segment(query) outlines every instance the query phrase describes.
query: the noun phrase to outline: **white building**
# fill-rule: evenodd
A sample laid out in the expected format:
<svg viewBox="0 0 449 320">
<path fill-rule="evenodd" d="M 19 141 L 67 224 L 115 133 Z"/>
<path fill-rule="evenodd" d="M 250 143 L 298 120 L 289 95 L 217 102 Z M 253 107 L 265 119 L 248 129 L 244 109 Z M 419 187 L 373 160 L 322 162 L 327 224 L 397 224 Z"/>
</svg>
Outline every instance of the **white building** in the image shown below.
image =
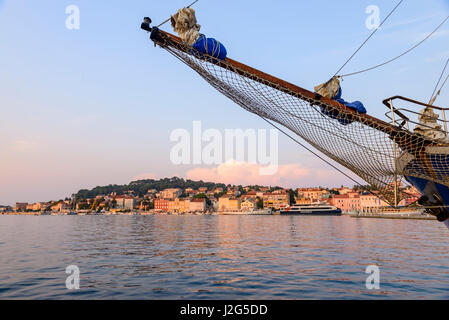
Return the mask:
<svg viewBox="0 0 449 320">
<path fill-rule="evenodd" d="M 116 196 L 115 199 L 116 203 L 115 208 L 118 209 L 129 210 L 133 210 L 135 207 L 136 201 L 134 197 L 127 196 L 121 195 L 123 196 Z"/>
<path fill-rule="evenodd" d="M 189 207 L 189 211 L 194 212 L 204 212 L 206 209 L 206 200 L 204 199 L 192 199 L 190 202 Z"/>
<path fill-rule="evenodd" d="M 160 192 L 160 198 L 167 199 L 174 199 L 180 197 L 182 194 L 182 190 L 178 188 L 169 188 L 171 189 L 166 189 Z"/>
<path fill-rule="evenodd" d="M 255 201 L 251 199 L 247 199 L 241 203 L 241 210 L 244 211 L 252 211 L 256 209 L 256 205 Z"/>
</svg>

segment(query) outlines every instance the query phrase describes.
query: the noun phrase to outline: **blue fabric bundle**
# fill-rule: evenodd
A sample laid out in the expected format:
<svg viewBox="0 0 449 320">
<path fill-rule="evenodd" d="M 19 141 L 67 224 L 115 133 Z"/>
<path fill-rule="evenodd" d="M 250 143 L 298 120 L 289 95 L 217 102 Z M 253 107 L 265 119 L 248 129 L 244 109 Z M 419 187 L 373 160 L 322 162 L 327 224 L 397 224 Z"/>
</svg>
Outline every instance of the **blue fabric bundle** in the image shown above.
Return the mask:
<svg viewBox="0 0 449 320">
<path fill-rule="evenodd" d="M 366 108 L 364 106 L 360 101 L 348 102 L 341 98 L 342 94 L 342 90 L 340 87 L 339 90 L 336 96 L 332 98 L 334 100 L 360 113 L 366 114 L 367 112 Z"/>
<path fill-rule="evenodd" d="M 201 35 L 199 39 L 193 44 L 193 48 L 199 52 L 195 52 L 193 53 L 199 57 L 199 58 L 203 58 L 203 55 L 201 53 L 207 54 L 213 57 L 221 60 L 225 60 L 227 55 L 227 53 L 226 49 L 220 42 L 213 38 L 206 38 L 206 36 L 205 35 Z"/>
<path fill-rule="evenodd" d="M 339 90 L 336 96 L 332 98 L 334 100 L 360 113 L 366 114 L 367 113 L 366 109 L 362 103 L 360 101 L 348 102 L 341 98 L 342 94 L 342 90 L 340 87 Z M 344 115 L 341 115 L 339 111 L 337 110 L 321 106 L 321 112 L 330 118 L 338 120 L 342 125 L 347 125 L 353 122 L 353 121 L 344 118 Z"/>
<path fill-rule="evenodd" d="M 344 116 L 339 114 L 341 113 L 337 110 L 329 108 L 330 107 L 321 106 L 321 112 L 325 115 L 333 119 L 335 119 L 339 121 L 341 125 L 347 125 L 354 122 L 344 118 L 342 117 Z"/>
</svg>

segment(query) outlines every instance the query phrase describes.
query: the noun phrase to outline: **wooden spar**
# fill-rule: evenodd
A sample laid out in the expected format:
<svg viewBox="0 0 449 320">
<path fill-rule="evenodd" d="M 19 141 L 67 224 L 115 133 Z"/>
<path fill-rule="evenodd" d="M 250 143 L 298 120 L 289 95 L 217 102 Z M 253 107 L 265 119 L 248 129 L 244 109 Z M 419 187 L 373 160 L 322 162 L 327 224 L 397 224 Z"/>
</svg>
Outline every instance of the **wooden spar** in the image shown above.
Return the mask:
<svg viewBox="0 0 449 320">
<path fill-rule="evenodd" d="M 290 95 L 306 100 L 315 105 L 321 105 L 332 108 L 336 110 L 341 110 L 346 113 L 354 115 L 347 120 L 360 122 L 370 127 L 383 132 L 393 137 L 398 134 L 402 135 L 414 135 L 408 131 L 397 127 L 379 119 L 369 115 L 359 113 L 352 109 L 334 100 L 324 97 L 283 80 L 246 65 L 230 58 L 226 58 L 226 61 L 217 60 L 215 64 L 225 69 L 229 70 L 263 84 Z M 186 46 L 180 38 L 165 31 L 159 30 L 163 39 L 161 42 L 155 41 L 162 46 L 173 46 L 185 51 Z"/>
</svg>

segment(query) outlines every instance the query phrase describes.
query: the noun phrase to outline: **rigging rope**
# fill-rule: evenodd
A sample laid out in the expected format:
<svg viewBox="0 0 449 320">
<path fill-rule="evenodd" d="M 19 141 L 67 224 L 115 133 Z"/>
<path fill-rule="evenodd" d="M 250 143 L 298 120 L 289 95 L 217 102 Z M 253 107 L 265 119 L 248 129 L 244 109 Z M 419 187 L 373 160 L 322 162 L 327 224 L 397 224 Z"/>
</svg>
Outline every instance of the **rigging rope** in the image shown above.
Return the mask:
<svg viewBox="0 0 449 320">
<path fill-rule="evenodd" d="M 169 18 L 163 22 L 158 25 L 157 28 L 159 28 L 166 23 L 171 20 L 171 17 Z M 197 0 L 195 1 L 186 7 L 187 8 L 189 8 L 198 2 L 200 0 Z"/>
<path fill-rule="evenodd" d="M 339 172 L 347 178 L 354 182 L 357 185 L 364 189 L 371 194 L 379 198 L 379 195 L 376 194 L 363 185 L 359 182 L 337 167 L 323 157 L 319 155 L 319 154 L 315 152 L 283 130 L 267 119 L 260 115 L 257 115 L 273 127 L 295 142 L 309 152 Z"/>
<path fill-rule="evenodd" d="M 315 152 L 310 148 L 293 137 L 284 130 L 283 130 L 272 122 L 267 119 L 263 116 L 259 114 L 257 114 L 260 118 L 282 133 L 289 138 L 295 142 L 309 152 L 327 164 L 353 182 L 360 187 L 378 198 L 380 198 L 379 196 L 356 180 L 330 162 L 316 152 Z M 181 62 L 189 66 L 189 65 L 186 61 L 175 55 Z M 402 192 L 406 194 L 408 193 L 406 192 Z M 251 86 L 250 84 L 247 85 Z"/>
<path fill-rule="evenodd" d="M 359 71 L 337 76 L 341 78 L 350 76 L 358 74 L 372 70 L 381 67 L 398 59 L 415 49 L 423 43 L 438 31 L 445 23 L 449 18 L 449 16 L 447 16 L 443 21 L 443 22 L 438 25 L 431 33 L 418 43 L 403 53 L 383 63 L 374 66 L 369 68 L 364 69 Z"/>
<path fill-rule="evenodd" d="M 261 118 L 269 124 L 276 129 L 295 142 L 303 148 L 315 156 L 343 175 L 347 178 L 349 179 L 366 191 L 376 197 L 382 200 L 379 196 L 379 195 L 375 193 L 350 176 L 342 170 L 337 167 L 329 161 L 315 152 L 310 148 L 305 145 L 280 128 L 270 121 L 262 116 L 258 114 L 259 117 Z M 413 196 L 413 195 L 407 192 L 403 191 L 403 193 L 409 195 L 409 196 Z M 409 206 L 415 203 L 416 202 L 413 203 L 407 206 Z"/>
<path fill-rule="evenodd" d="M 398 188 L 398 184 L 407 183 L 406 176 L 421 178 L 449 186 L 448 182 L 443 178 L 448 175 L 444 165 L 434 166 L 420 154 L 414 151 L 430 144 L 433 145 L 439 142 L 424 139 L 418 134 L 393 127 L 382 121 L 362 114 L 358 114 L 324 99 L 320 99 L 313 93 L 251 68 L 231 59 L 219 60 L 207 54 L 196 55 L 191 46 L 184 43 L 178 38 L 161 31 L 160 38 L 152 40 L 194 70 L 213 87 L 245 109 L 264 118 L 283 126 L 306 141 L 317 151 L 350 170 L 369 184 L 368 191 L 372 190 L 388 203 L 392 204 L 410 196 L 402 187 Z M 269 123 L 303 147 L 358 185 L 364 186 L 326 160 L 274 125 Z M 449 157 L 435 159 L 443 164 L 449 161 Z M 399 160 L 401 165 L 399 172 L 397 166 Z M 400 134 L 400 139 L 394 138 Z"/>
<path fill-rule="evenodd" d="M 445 85 L 449 78 L 449 73 L 442 85 L 438 93 L 439 94 Z"/>
<path fill-rule="evenodd" d="M 359 47 L 352 55 L 340 68 L 335 74 L 334 77 L 338 75 L 340 72 L 350 61 L 374 35 L 380 28 L 389 18 L 397 9 L 403 2 L 405 0 L 401 0 L 385 18 L 381 23 L 369 36 Z"/>
<path fill-rule="evenodd" d="M 440 93 L 449 77 L 449 74 L 436 94 L 435 93 L 437 90 L 441 80 L 449 63 L 449 57 L 439 78 L 437 83 L 435 87 L 430 100 L 429 103 L 431 106 L 435 102 Z"/>
</svg>

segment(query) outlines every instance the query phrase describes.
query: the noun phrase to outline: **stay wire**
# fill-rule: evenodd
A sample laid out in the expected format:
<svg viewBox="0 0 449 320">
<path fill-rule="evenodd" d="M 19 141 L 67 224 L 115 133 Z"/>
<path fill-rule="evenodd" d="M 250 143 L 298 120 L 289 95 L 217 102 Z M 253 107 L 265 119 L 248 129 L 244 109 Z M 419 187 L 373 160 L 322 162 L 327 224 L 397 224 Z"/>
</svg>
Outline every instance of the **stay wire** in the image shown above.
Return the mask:
<svg viewBox="0 0 449 320">
<path fill-rule="evenodd" d="M 171 17 L 169 18 L 163 22 L 158 25 L 157 28 L 159 28 L 166 23 L 171 20 Z M 191 4 L 186 7 L 187 8 L 189 8 L 198 2 L 200 0 L 197 0 L 191 3 Z"/>
<path fill-rule="evenodd" d="M 273 123 L 264 117 L 260 115 L 257 115 L 270 125 L 275 128 L 295 142 L 309 152 L 339 172 L 347 178 L 354 182 L 354 183 L 374 196 L 378 198 L 379 198 L 379 195 L 378 195 L 373 192 L 356 180 L 340 169 L 324 158 L 296 139 Z"/>
<path fill-rule="evenodd" d="M 350 57 L 340 68 L 335 74 L 334 77 L 338 75 L 340 72 L 352 59 L 363 47 L 374 35 L 389 18 L 397 9 L 403 2 L 405 0 L 401 0 L 393 9 L 384 19 L 381 23 L 369 36 L 358 48 Z"/>
<path fill-rule="evenodd" d="M 346 74 L 338 76 L 341 78 L 350 76 L 366 72 L 381 67 L 394 61 L 404 56 L 418 47 L 432 36 L 446 23 L 449 18 L 449 16 L 447 16 L 433 31 L 422 40 L 418 43 L 413 46 L 412 47 L 401 54 L 393 58 L 382 63 L 369 68 L 363 69 L 359 71 Z"/>
<path fill-rule="evenodd" d="M 448 59 L 445 64 L 445 65 L 437 82 L 430 98 L 429 103 L 430 105 L 430 103 L 435 96 L 435 94 L 437 91 L 439 85 L 444 74 L 448 64 L 449 64 L 449 57 Z M 444 86 L 444 83 L 443 84 Z"/>
</svg>

